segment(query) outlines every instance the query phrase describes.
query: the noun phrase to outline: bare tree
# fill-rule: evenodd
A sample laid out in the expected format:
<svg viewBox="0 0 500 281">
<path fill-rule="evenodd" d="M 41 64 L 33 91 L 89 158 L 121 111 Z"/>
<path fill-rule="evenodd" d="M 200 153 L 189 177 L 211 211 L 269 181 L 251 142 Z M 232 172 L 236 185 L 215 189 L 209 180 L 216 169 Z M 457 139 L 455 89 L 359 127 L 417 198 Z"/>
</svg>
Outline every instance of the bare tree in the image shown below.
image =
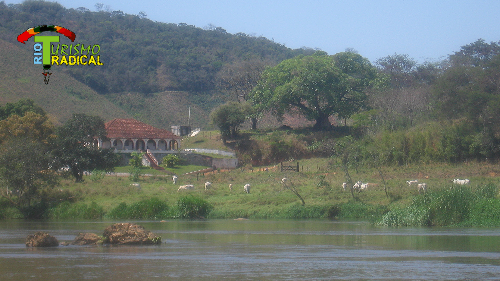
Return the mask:
<svg viewBox="0 0 500 281">
<path fill-rule="evenodd" d="M 240 102 L 247 101 L 247 95 L 257 84 L 265 67 L 274 65 L 273 61 L 258 59 L 249 59 L 251 60 L 238 61 L 225 65 L 219 72 L 217 78 L 217 86 L 220 90 L 225 92 L 234 97 L 231 99 Z M 254 112 L 250 116 L 252 123 L 252 129 L 255 130 L 257 126 L 257 121 L 258 113 Z"/>
</svg>

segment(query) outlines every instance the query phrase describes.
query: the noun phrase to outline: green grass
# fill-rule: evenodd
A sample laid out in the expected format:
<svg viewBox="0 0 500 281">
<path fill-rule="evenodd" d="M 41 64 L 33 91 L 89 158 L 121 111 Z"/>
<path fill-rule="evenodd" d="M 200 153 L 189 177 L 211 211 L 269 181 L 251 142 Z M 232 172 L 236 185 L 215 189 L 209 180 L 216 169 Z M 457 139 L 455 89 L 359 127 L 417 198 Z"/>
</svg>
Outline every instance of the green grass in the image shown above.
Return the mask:
<svg viewBox="0 0 500 281">
<path fill-rule="evenodd" d="M 205 201 L 212 207 L 206 218 L 219 218 L 232 219 L 241 217 L 282 219 L 299 218 L 303 219 L 316 218 L 360 219 L 378 222 L 391 219 L 392 223 L 381 223 L 387 225 L 446 225 L 471 226 L 498 226 L 498 188 L 500 184 L 500 170 L 498 166 L 481 163 L 471 163 L 459 165 L 426 165 L 382 168 L 390 197 L 386 196 L 378 170 L 361 167 L 350 172 L 352 179 L 374 184 L 367 190 L 353 195 L 342 190 L 342 184 L 345 180 L 344 173 L 328 159 L 316 158 L 300 161 L 301 172 L 281 172 L 272 167 L 265 171 L 257 169 L 237 169 L 227 172 L 184 175 L 179 175 L 178 184 L 174 185 L 170 176 L 157 175 L 139 178 L 140 189 L 134 186 L 128 177 L 107 176 L 101 180 L 93 181 L 86 177 L 84 183 L 75 183 L 73 179 L 63 180 L 59 188 L 71 195 L 75 203 L 65 203 L 49 218 L 54 219 L 71 217 L 78 218 L 97 216 L 101 213 L 104 218 L 110 217 L 114 210 L 125 210 L 130 207 L 146 214 L 152 213 L 145 202 L 153 199 L 167 206 L 169 210 L 151 217 L 158 220 L 175 217 L 179 200 L 186 196 L 193 196 Z M 449 194 L 444 191 L 450 190 L 452 178 L 466 178 L 471 180 L 470 186 L 456 194 Z M 419 195 L 415 187 L 409 188 L 405 181 L 410 179 L 417 179 L 428 184 L 428 195 Z M 284 188 L 280 182 L 286 176 L 306 202 L 303 207 L 300 199 L 289 190 Z M 195 190 L 177 192 L 179 185 L 194 184 Z M 246 194 L 242 189 L 246 183 L 251 183 L 251 194 Z M 212 189 L 205 191 L 203 185 L 207 181 L 212 182 Z M 3 214 L 12 217 L 12 212 L 4 209 Z M 448 213 L 435 212 L 448 208 Z M 463 208 L 467 208 L 467 213 L 459 213 Z M 233 184 L 233 190 L 229 191 L 229 184 Z M 433 197 L 432 201 L 424 200 Z"/>
</svg>

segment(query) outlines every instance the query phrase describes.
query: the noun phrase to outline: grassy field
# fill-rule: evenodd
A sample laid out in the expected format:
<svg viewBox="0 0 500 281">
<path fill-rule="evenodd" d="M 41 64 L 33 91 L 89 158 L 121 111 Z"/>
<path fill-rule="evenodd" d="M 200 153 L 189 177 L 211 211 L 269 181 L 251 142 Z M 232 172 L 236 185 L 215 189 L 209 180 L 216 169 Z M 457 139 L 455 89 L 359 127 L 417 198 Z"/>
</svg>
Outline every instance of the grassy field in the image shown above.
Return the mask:
<svg viewBox="0 0 500 281">
<path fill-rule="evenodd" d="M 156 173 L 152 176 L 142 176 L 139 181 L 140 187 L 133 186 L 129 177 L 109 176 L 97 181 L 92 181 L 89 176 L 84 183 L 75 183 L 71 180 L 64 180 L 60 188 L 75 196 L 75 204 L 82 206 L 98 206 L 103 217 L 121 204 L 129 205 L 153 198 L 166 203 L 172 211 L 182 197 L 191 196 L 203 199 L 213 207 L 207 218 L 272 218 L 276 219 L 291 218 L 320 218 L 365 219 L 378 223 L 390 210 L 400 210 L 412 205 L 415 199 L 426 195 L 419 195 L 416 187 L 408 187 L 406 180 L 415 179 L 428 184 L 428 194 L 450 190 L 453 178 L 469 178 L 471 182 L 467 189 L 473 192 L 487 185 L 493 186 L 492 199 L 497 199 L 500 176 L 500 168 L 496 165 L 481 163 L 467 163 L 459 165 L 431 165 L 400 167 L 388 167 L 381 169 L 385 180 L 388 197 L 378 170 L 361 168 L 349 172 L 354 181 L 360 180 L 371 185 L 369 189 L 359 193 L 352 194 L 342 190 L 342 184 L 345 180 L 343 172 L 332 164 L 329 158 L 317 158 L 299 161 L 301 172 L 280 172 L 278 166 L 263 167 L 251 169 L 237 169 L 230 171 L 193 174 L 179 176 L 178 183 L 174 185 L 170 176 Z M 289 189 L 285 188 L 281 183 L 282 177 L 286 177 L 306 203 L 303 207 L 300 199 Z M 196 190 L 178 192 L 178 185 L 193 184 Z M 252 187 L 249 195 L 244 192 L 243 187 L 248 182 Z M 205 181 L 212 182 L 211 190 L 204 190 Z M 167 219 L 170 215 L 163 213 L 163 217 L 154 217 L 154 219 Z M 232 191 L 228 187 L 233 184 Z"/>
</svg>

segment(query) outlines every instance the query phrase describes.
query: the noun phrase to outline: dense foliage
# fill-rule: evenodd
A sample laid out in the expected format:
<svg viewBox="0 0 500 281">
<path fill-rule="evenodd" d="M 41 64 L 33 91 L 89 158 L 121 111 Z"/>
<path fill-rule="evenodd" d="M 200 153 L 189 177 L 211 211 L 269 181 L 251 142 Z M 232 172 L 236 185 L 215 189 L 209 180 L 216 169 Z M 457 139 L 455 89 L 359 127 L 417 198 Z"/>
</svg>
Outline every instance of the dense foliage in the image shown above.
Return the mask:
<svg viewBox="0 0 500 281">
<path fill-rule="evenodd" d="M 262 79 L 251 94 L 251 98 L 259 109 L 269 110 L 281 117 L 291 110 L 296 110 L 310 120 L 316 121 L 315 128 L 320 129 L 330 126 L 329 116 L 336 115 L 340 118 L 348 118 L 366 106 L 366 91 L 375 80 L 377 76 L 376 70 L 369 61 L 358 54 L 346 52 L 330 56 L 323 52 L 318 52 L 310 56 L 301 56 L 283 61 L 275 67 L 267 69 L 262 75 Z"/>
<path fill-rule="evenodd" d="M 149 20 L 143 12 L 136 15 L 126 14 L 119 10 L 111 11 L 100 9 L 94 13 L 87 8 L 67 9 L 55 2 L 27 0 L 20 4 L 7 5 L 0 1 L 0 35 L 15 44 L 17 35 L 29 28 L 44 24 L 56 24 L 69 29 L 76 34 L 75 44 L 100 45 L 100 59 L 104 65 L 100 67 L 67 67 L 67 71 L 78 80 L 102 94 L 108 93 L 137 92 L 145 94 L 169 90 L 206 92 L 214 90 L 217 73 L 227 64 L 236 61 L 243 61 L 254 57 L 274 61 L 278 61 L 311 51 L 302 49 L 293 50 L 262 37 L 254 37 L 243 33 L 231 34 L 219 27 L 209 26 L 205 29 L 182 23 L 163 23 Z M 60 44 L 71 44 L 69 40 Z"/>
<path fill-rule="evenodd" d="M 97 138 L 106 139 L 107 134 L 104 126 L 104 122 L 100 117 L 94 116 L 90 116 L 83 114 L 73 114 L 75 115 L 62 126 L 58 128 L 57 133 L 54 143 L 55 148 L 53 152 L 55 158 L 55 162 L 60 166 L 68 168 L 71 173 L 77 182 L 82 181 L 84 172 L 96 169 L 107 171 L 112 171 L 118 162 L 117 155 L 110 149 L 103 149 L 97 146 Z"/>
</svg>

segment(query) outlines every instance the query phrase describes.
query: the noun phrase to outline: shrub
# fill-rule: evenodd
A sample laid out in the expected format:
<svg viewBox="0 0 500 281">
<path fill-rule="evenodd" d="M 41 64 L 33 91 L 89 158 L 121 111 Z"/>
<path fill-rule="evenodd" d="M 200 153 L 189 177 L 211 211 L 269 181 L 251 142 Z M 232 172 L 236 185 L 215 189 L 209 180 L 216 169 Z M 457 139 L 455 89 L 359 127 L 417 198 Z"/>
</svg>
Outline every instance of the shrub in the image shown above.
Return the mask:
<svg viewBox="0 0 500 281">
<path fill-rule="evenodd" d="M 468 187 L 461 186 L 450 189 L 443 189 L 431 193 L 416 196 L 410 205 L 406 207 L 398 207 L 393 209 L 381 218 L 383 219 L 377 224 L 389 226 L 449 226 L 453 225 L 468 226 L 500 226 L 500 200 L 496 199 L 497 188 L 492 183 L 484 186 L 480 187 L 474 192 Z"/>
<path fill-rule="evenodd" d="M 304 206 L 300 204 L 295 204 L 286 209 L 285 214 L 285 218 L 290 219 L 301 219 L 320 218 L 324 218 L 328 217 L 328 209 L 330 209 L 326 206 Z"/>
<path fill-rule="evenodd" d="M 177 165 L 181 163 L 181 157 L 180 159 L 177 155 L 171 154 L 169 154 L 162 159 L 163 165 L 167 167 L 168 168 L 173 168 Z"/>
<path fill-rule="evenodd" d="M 165 218 L 169 217 L 169 207 L 167 203 L 155 197 L 143 200 L 142 200 L 132 204 L 129 206 L 124 202 L 120 203 L 117 207 L 113 208 L 106 216 L 113 219 L 158 219 Z"/>
<path fill-rule="evenodd" d="M 209 203 L 203 199 L 192 195 L 182 197 L 177 200 L 177 216 L 180 218 L 194 219 L 205 218 L 209 214 L 213 207 Z"/>
<path fill-rule="evenodd" d="M 59 219 L 87 219 L 89 220 L 102 219 L 104 212 L 103 208 L 94 202 L 89 205 L 82 203 L 76 203 L 64 202 L 55 207 L 50 209 L 48 213 L 48 218 Z"/>
<path fill-rule="evenodd" d="M 105 171 L 101 170 L 94 169 L 91 173 L 90 178 L 91 181 L 93 182 L 97 182 L 103 179 L 104 179 L 105 175 Z"/>
</svg>

